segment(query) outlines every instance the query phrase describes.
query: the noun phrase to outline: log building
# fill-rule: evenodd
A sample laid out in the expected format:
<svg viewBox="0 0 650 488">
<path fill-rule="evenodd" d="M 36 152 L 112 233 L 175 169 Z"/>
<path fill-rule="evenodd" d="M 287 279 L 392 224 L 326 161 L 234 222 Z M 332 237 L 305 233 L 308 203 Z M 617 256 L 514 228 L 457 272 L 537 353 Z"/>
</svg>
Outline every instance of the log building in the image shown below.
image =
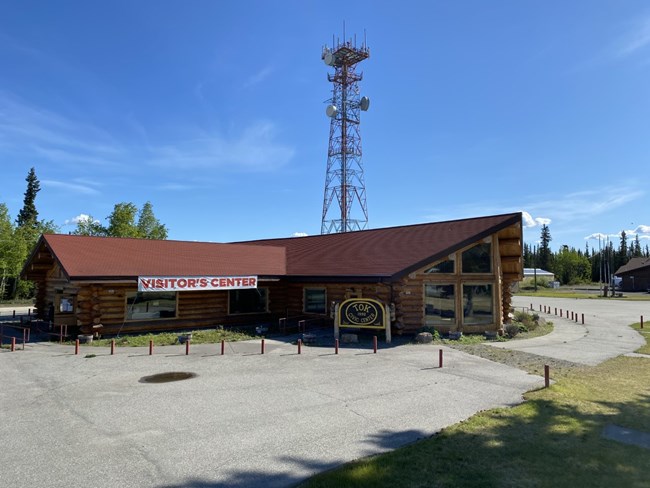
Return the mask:
<svg viewBox="0 0 650 488">
<path fill-rule="evenodd" d="M 42 235 L 21 273 L 22 277 L 37 282 L 36 308 L 39 317 L 57 324 L 69 324 L 86 333 L 100 326 L 103 334 L 188 329 L 221 325 L 276 323 L 279 318 L 328 320 L 334 304 L 349 298 L 372 298 L 391 305 L 393 330 L 412 334 L 427 325 L 443 332 L 478 333 L 502 328 L 510 310 L 511 284 L 522 279 L 522 218 L 520 213 L 335 234 L 233 243 L 228 244 L 62 235 Z"/>
</svg>

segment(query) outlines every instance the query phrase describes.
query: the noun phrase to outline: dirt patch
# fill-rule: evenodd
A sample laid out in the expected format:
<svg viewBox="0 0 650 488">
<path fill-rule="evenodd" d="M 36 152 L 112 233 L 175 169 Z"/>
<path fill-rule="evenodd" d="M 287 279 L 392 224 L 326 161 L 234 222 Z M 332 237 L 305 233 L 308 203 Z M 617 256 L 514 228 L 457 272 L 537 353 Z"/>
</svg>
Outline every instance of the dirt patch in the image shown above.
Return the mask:
<svg viewBox="0 0 650 488">
<path fill-rule="evenodd" d="M 445 346 L 496 362 L 520 369 L 532 374 L 544 375 L 544 365 L 549 365 L 551 372 L 551 377 L 556 377 L 563 376 L 567 373 L 581 369 L 587 369 L 590 367 L 584 365 L 568 361 L 541 356 L 520 351 L 498 348 L 483 344 L 465 344 L 448 342 Z"/>
</svg>

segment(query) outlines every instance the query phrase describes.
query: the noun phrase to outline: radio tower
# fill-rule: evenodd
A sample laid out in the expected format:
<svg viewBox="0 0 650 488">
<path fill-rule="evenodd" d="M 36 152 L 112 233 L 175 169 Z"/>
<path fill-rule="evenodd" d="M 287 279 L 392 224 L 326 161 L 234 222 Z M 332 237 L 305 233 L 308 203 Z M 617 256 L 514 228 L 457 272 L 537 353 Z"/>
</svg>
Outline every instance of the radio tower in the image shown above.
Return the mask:
<svg viewBox="0 0 650 488">
<path fill-rule="evenodd" d="M 370 53 L 366 43 L 364 34 L 363 44 L 358 47 L 350 41 L 339 41 L 330 48 L 325 46 L 322 52 L 322 58 L 326 65 L 334 68 L 334 74 L 328 74 L 328 79 L 333 85 L 331 99 L 327 100 L 326 114 L 331 118 L 321 229 L 321 234 L 338 233 L 365 229 L 368 221 L 368 213 L 366 203 L 366 192 L 361 158 L 360 111 L 368 111 L 370 101 L 368 97 L 360 97 L 358 83 L 364 75 L 355 71 L 357 64 L 369 57 Z"/>
</svg>

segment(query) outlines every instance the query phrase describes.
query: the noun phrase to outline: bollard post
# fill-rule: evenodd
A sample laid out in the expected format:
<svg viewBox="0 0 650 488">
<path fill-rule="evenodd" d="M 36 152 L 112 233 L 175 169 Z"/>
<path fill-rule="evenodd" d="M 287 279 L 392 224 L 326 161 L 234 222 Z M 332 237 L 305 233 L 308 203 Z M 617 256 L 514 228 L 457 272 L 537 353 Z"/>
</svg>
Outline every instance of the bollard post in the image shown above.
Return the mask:
<svg viewBox="0 0 650 488">
<path fill-rule="evenodd" d="M 225 353 L 225 340 L 222 339 L 221 342 L 221 355 L 224 355 Z"/>
<path fill-rule="evenodd" d="M 571 311 L 571 320 L 574 320 L 574 313 L 575 312 Z"/>
<path fill-rule="evenodd" d="M 15 350 L 15 337 L 12 337 L 11 340 L 11 352 L 14 352 Z"/>
<path fill-rule="evenodd" d="M 560 309 L 560 316 L 562 319 L 563 315 L 563 311 L 564 310 Z"/>
<path fill-rule="evenodd" d="M 298 349 L 298 353 L 300 356 L 301 352 L 302 340 L 300 339 L 299 338 L 297 343 Z"/>
<path fill-rule="evenodd" d="M 190 347 L 190 339 L 186 339 L 185 345 L 186 345 L 185 349 L 186 349 L 185 355 L 189 355 Z"/>
<path fill-rule="evenodd" d="M 558 316 L 557 315 L 557 307 L 555 307 L 554 311 L 554 315 Z"/>
<path fill-rule="evenodd" d="M 339 339 L 335 339 L 335 354 L 339 354 Z"/>
<path fill-rule="evenodd" d="M 76 339 L 75 342 L 75 355 L 78 355 L 79 353 L 79 339 Z"/>
<path fill-rule="evenodd" d="M 575 322 L 578 323 L 578 315 L 576 311 L 575 316 Z"/>
<path fill-rule="evenodd" d="M 443 366 L 443 350 L 441 349 L 439 349 L 439 368 L 442 368 Z"/>
<path fill-rule="evenodd" d="M 545 365 L 544 368 L 544 372 L 545 386 L 547 389 L 550 385 L 550 379 L 549 375 L 550 369 L 548 365 Z"/>
<path fill-rule="evenodd" d="M 264 354 L 265 352 L 265 339 L 261 339 L 261 354 Z"/>
<path fill-rule="evenodd" d="M 373 351 L 376 355 L 377 351 L 377 336 L 373 336 Z"/>
<path fill-rule="evenodd" d="M 541 313 L 542 309 L 542 305 L 539 305 L 539 310 Z"/>
<path fill-rule="evenodd" d="M 16 311 L 14 310 L 13 309 L 13 314 L 12 318 L 15 319 L 16 315 Z"/>
<path fill-rule="evenodd" d="M 643 320 L 643 316 L 641 314 L 640 319 L 640 328 L 643 329 L 644 324 Z"/>
<path fill-rule="evenodd" d="M 153 355 L 153 340 L 150 340 L 149 343 L 149 355 Z"/>
<path fill-rule="evenodd" d="M 583 326 L 585 323 L 584 313 L 581 314 L 581 320 Z"/>
<path fill-rule="evenodd" d="M 112 355 L 114 355 L 115 351 L 115 340 L 113 339 L 111 340 L 110 353 Z"/>
<path fill-rule="evenodd" d="M 531 302 L 530 306 L 530 310 L 534 310 L 533 305 Z"/>
</svg>

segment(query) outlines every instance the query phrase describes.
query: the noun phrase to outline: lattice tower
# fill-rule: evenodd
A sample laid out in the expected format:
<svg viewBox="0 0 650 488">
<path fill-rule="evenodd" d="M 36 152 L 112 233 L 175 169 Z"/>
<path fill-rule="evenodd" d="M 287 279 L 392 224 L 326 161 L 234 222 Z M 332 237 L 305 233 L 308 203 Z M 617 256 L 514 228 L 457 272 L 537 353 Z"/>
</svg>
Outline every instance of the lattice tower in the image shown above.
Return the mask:
<svg viewBox="0 0 650 488">
<path fill-rule="evenodd" d="M 323 48 L 322 58 L 327 65 L 334 68 L 334 74 L 328 74 L 328 79 L 333 85 L 331 99 L 327 100 L 328 105 L 325 113 L 331 118 L 321 229 L 321 234 L 345 232 L 365 229 L 368 222 L 368 214 L 366 200 L 366 192 L 362 162 L 362 149 L 360 129 L 360 112 L 369 109 L 369 98 L 360 96 L 358 81 L 362 80 L 363 74 L 356 72 L 357 64 L 369 57 L 370 53 L 364 39 L 363 44 L 359 47 L 349 41 Z"/>
</svg>

